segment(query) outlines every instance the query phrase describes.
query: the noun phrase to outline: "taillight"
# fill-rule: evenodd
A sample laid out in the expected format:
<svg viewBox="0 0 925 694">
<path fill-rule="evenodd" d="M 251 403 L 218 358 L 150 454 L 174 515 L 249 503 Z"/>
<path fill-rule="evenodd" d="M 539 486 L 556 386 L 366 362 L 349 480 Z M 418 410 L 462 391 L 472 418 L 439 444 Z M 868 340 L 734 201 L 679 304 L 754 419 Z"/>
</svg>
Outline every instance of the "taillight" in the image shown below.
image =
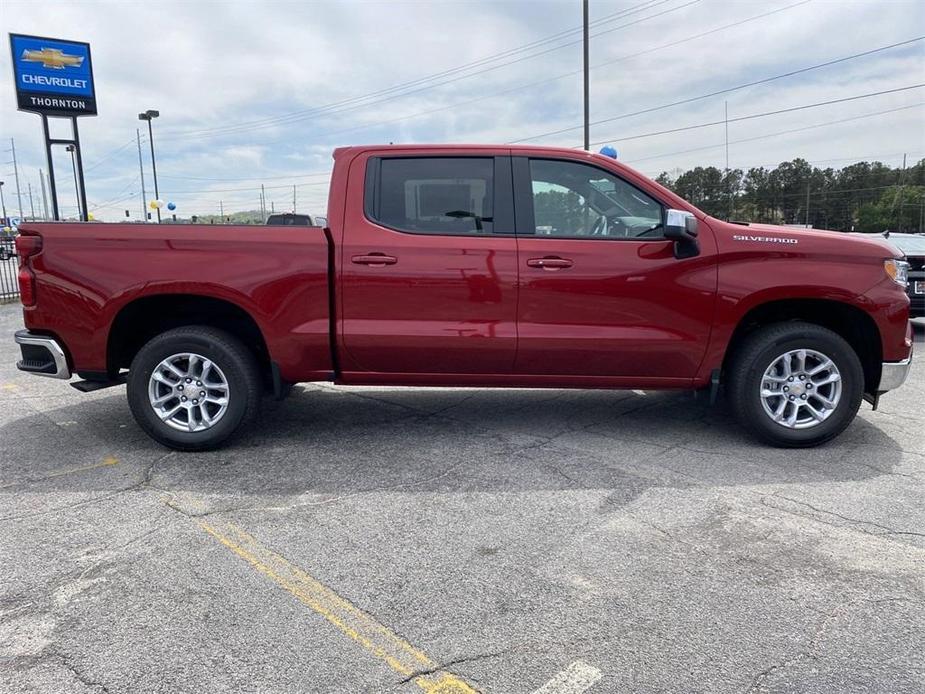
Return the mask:
<svg viewBox="0 0 925 694">
<path fill-rule="evenodd" d="M 22 234 L 16 238 L 16 245 L 17 253 L 20 259 L 18 277 L 21 301 L 24 307 L 34 306 L 36 302 L 36 278 L 31 266 L 31 258 L 42 251 L 42 236 Z"/>
<path fill-rule="evenodd" d="M 21 303 L 26 307 L 31 307 L 35 305 L 36 301 L 36 278 L 31 268 L 26 265 L 22 265 L 19 270 L 18 275 L 18 279 Z"/>
</svg>

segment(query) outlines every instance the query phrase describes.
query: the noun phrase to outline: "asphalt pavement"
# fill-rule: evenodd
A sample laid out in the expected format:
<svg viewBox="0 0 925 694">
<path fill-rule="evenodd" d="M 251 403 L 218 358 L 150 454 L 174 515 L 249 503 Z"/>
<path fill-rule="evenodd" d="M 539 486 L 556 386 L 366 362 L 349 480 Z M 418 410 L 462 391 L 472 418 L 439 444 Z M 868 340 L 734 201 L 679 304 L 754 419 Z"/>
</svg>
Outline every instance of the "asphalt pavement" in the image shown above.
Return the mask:
<svg viewBox="0 0 925 694">
<path fill-rule="evenodd" d="M 920 360 L 903 388 L 884 397 L 877 413 L 864 403 L 858 419 L 839 439 L 819 449 L 774 450 L 746 438 L 723 403 L 713 406 L 687 392 L 350 388 L 319 384 L 298 386 L 287 402 L 269 403 L 257 424 L 225 450 L 195 454 L 170 452 L 150 440 L 133 423 L 122 386 L 82 395 L 63 382 L 20 374 L 12 334 L 22 323 L 17 305 L 5 305 L 0 317 L 0 692 L 398 692 L 548 694 L 662 692 L 922 692 L 925 680 L 925 368 Z M 925 357 L 921 326 L 917 328 L 918 351 Z"/>
</svg>

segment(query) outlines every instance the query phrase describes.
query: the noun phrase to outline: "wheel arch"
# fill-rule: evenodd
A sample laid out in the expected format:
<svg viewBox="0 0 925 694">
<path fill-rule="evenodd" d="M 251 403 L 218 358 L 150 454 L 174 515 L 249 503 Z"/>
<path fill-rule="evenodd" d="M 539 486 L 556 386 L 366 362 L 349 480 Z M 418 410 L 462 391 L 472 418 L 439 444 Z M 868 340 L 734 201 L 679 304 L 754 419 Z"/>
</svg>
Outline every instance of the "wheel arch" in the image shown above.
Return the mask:
<svg viewBox="0 0 925 694">
<path fill-rule="evenodd" d="M 729 341 L 723 357 L 722 368 L 725 373 L 733 356 L 746 338 L 757 329 L 770 324 L 797 321 L 812 323 L 829 329 L 844 338 L 857 354 L 863 367 L 866 393 L 874 393 L 880 380 L 882 365 L 882 343 L 879 328 L 869 313 L 850 303 L 838 300 L 817 298 L 788 298 L 771 300 L 752 306 L 738 321 Z"/>
<path fill-rule="evenodd" d="M 121 307 L 111 323 L 107 340 L 107 375 L 113 379 L 122 368 L 128 368 L 132 360 L 144 344 L 157 335 L 171 329 L 189 325 L 204 325 L 222 330 L 237 337 L 254 355 L 265 379 L 272 375 L 272 361 L 263 331 L 251 313 L 240 305 L 227 299 L 207 295 L 190 293 L 156 293 L 135 298 Z"/>
</svg>

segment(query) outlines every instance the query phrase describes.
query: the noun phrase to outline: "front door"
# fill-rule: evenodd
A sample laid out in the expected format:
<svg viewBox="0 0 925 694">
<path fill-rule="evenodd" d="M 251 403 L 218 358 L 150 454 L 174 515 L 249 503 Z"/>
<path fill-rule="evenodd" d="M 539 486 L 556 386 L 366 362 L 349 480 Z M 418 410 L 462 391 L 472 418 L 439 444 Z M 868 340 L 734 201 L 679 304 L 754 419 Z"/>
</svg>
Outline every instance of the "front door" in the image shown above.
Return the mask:
<svg viewBox="0 0 925 694">
<path fill-rule="evenodd" d="M 577 160 L 515 157 L 514 164 L 521 285 L 518 316 L 519 343 L 515 369 L 518 373 L 608 377 L 629 382 L 677 385 L 694 376 L 705 352 L 711 326 L 716 286 L 715 245 L 708 227 L 701 222 L 700 256 L 676 260 L 673 242 L 662 237 L 665 206 L 655 197 L 611 171 Z"/>
<path fill-rule="evenodd" d="M 446 155 L 404 156 L 390 152 L 388 156 L 361 156 L 352 162 L 340 259 L 340 315 L 344 362 L 341 366 L 346 377 L 362 378 L 377 373 L 407 373 L 427 381 L 428 374 L 509 374 L 513 366 L 516 344 L 517 262 L 509 156 L 454 156 L 451 149 Z"/>
</svg>

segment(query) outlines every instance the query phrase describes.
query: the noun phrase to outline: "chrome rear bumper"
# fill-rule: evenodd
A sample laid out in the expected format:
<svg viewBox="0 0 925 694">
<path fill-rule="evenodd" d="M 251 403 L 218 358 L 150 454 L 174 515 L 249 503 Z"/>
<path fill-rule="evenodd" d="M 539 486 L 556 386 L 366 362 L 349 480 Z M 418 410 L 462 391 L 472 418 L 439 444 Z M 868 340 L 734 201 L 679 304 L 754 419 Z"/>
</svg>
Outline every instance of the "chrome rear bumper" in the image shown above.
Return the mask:
<svg viewBox="0 0 925 694">
<path fill-rule="evenodd" d="M 61 379 L 71 379 L 71 373 L 68 366 L 66 356 L 61 346 L 55 339 L 33 334 L 26 330 L 16 331 L 14 338 L 16 343 L 20 345 L 23 358 L 16 364 L 19 370 L 38 375 Z"/>
</svg>

